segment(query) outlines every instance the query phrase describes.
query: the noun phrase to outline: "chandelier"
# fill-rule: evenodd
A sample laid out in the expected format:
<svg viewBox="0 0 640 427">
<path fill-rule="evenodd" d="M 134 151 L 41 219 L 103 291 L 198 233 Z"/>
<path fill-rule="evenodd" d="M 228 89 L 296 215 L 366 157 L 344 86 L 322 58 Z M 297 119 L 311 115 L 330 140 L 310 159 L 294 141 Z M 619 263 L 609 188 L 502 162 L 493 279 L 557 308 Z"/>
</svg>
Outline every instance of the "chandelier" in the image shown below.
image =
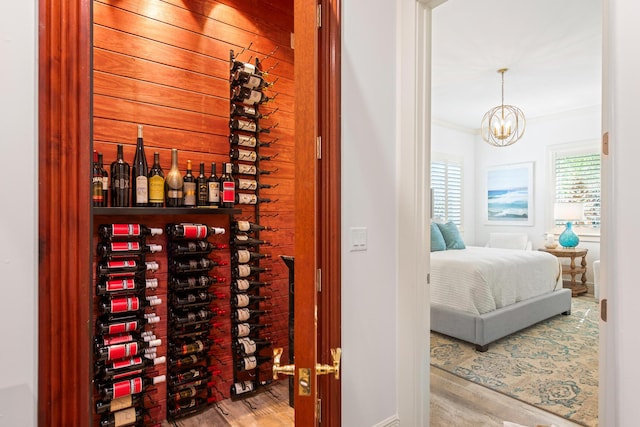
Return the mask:
<svg viewBox="0 0 640 427">
<path fill-rule="evenodd" d="M 498 70 L 502 77 L 502 100 L 501 105 L 493 108 L 486 113 L 482 120 L 481 131 L 483 139 L 488 143 L 494 146 L 501 147 L 512 145 L 522 137 L 524 133 L 526 124 L 525 118 L 523 112 L 518 108 L 512 105 L 504 105 L 504 73 L 509 69 L 503 68 Z"/>
</svg>

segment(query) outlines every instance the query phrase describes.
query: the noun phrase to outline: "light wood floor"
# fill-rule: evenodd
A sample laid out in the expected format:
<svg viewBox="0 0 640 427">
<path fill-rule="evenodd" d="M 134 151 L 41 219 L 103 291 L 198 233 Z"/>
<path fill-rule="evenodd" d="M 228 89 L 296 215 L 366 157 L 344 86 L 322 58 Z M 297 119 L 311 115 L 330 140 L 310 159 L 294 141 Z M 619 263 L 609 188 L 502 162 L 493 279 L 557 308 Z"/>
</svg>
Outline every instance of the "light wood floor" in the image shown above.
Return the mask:
<svg viewBox="0 0 640 427">
<path fill-rule="evenodd" d="M 430 411 L 431 427 L 502 427 L 506 421 L 530 427 L 554 425 L 558 427 L 575 427 L 579 425 L 557 416 L 453 375 L 438 368 L 431 367 L 431 392 Z M 174 424 L 165 423 L 164 426 L 193 427 L 290 427 L 294 425 L 294 411 L 288 404 L 288 381 L 280 381 L 269 390 L 259 393 L 247 399 L 239 401 L 225 400 L 201 414 L 181 420 Z"/>
</svg>

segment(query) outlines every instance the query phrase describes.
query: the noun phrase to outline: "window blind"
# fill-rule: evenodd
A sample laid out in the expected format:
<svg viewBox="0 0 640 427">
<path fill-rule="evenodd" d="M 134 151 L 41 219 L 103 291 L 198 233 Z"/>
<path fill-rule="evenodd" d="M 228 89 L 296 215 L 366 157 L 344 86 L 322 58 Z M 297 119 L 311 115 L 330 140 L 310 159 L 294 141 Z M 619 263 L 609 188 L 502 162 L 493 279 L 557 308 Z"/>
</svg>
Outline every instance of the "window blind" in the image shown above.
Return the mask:
<svg viewBox="0 0 640 427">
<path fill-rule="evenodd" d="M 601 161 L 599 152 L 590 154 L 570 155 L 557 154 L 555 161 L 555 190 L 557 203 L 568 202 L 578 202 L 584 205 L 584 221 L 578 221 L 575 225 L 580 227 L 595 228 L 600 228 L 600 206 L 601 184 Z M 562 221 L 556 220 L 555 224 L 559 226 L 564 225 Z"/>
<path fill-rule="evenodd" d="M 433 194 L 433 217 L 438 218 L 446 222 L 451 221 L 461 228 L 463 219 L 462 212 L 462 199 L 463 195 L 462 186 L 462 161 L 448 159 L 444 160 L 432 161 L 431 166 L 431 186 Z"/>
</svg>

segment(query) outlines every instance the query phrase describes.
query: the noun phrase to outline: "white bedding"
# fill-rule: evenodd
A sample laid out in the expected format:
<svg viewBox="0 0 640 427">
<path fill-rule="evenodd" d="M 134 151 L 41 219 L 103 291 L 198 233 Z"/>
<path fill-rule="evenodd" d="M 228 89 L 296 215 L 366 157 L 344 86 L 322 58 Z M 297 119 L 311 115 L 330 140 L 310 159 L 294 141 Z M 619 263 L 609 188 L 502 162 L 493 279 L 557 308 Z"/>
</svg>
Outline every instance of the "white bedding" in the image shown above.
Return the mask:
<svg viewBox="0 0 640 427">
<path fill-rule="evenodd" d="M 466 249 L 431 252 L 431 303 L 444 305 L 459 310 L 475 314 L 483 314 L 526 299 L 562 288 L 561 265 L 556 257 L 546 252 L 536 251 L 503 249 L 467 246 Z"/>
</svg>

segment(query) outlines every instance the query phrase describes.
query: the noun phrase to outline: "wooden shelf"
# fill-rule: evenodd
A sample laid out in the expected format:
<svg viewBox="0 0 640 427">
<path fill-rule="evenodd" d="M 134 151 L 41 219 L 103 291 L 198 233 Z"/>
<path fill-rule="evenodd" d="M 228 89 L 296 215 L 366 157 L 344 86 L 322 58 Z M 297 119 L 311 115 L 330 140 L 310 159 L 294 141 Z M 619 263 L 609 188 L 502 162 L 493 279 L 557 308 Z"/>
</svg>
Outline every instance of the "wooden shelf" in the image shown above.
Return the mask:
<svg viewBox="0 0 640 427">
<path fill-rule="evenodd" d="M 240 214 L 242 213 L 241 209 L 231 208 L 201 207 L 195 207 L 191 208 L 185 207 L 166 208 L 138 207 L 92 207 L 92 214 L 95 216 L 142 215 L 227 215 Z"/>
</svg>

